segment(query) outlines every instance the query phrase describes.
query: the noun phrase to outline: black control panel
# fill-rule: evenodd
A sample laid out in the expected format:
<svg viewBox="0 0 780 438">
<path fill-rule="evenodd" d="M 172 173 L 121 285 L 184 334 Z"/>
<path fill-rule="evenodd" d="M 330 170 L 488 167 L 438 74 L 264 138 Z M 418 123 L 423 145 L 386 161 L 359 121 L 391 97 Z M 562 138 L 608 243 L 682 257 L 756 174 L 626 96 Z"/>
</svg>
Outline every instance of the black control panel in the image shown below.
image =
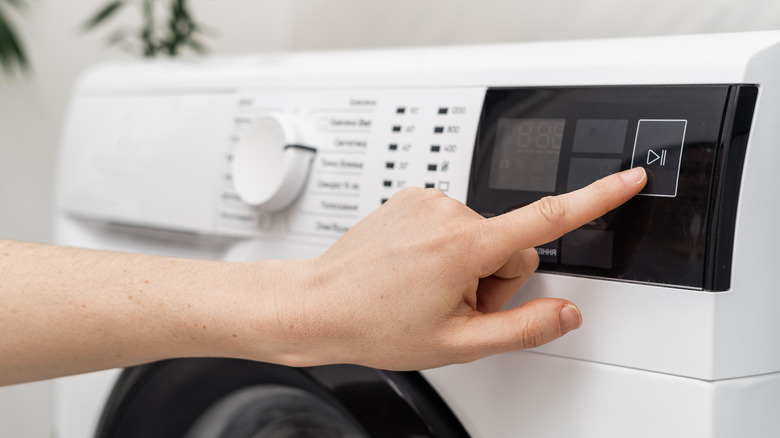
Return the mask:
<svg viewBox="0 0 780 438">
<path fill-rule="evenodd" d="M 475 147 L 467 204 L 487 218 L 527 205 L 545 196 L 572 191 L 620 170 L 641 166 L 648 170 L 648 183 L 642 193 L 619 208 L 553 242 L 538 247 L 541 271 L 668 285 L 720 292 L 730 288 L 734 227 L 742 169 L 758 88 L 752 85 L 703 85 L 687 86 L 496 88 L 487 91 Z"/>
</svg>

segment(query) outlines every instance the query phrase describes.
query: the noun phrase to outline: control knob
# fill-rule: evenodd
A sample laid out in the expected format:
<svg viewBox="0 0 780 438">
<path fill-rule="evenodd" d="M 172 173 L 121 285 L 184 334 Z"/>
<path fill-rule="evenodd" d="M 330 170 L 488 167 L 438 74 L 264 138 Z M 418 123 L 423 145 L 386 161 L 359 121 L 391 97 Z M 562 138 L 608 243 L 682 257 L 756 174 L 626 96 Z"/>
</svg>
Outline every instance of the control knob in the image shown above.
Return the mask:
<svg viewBox="0 0 780 438">
<path fill-rule="evenodd" d="M 291 120 L 281 115 L 267 115 L 256 118 L 244 131 L 234 151 L 232 166 L 233 182 L 237 193 L 243 201 L 264 211 L 273 212 L 282 210 L 291 204 L 299 195 L 307 179 L 316 150 L 302 141 L 300 134 Z"/>
</svg>

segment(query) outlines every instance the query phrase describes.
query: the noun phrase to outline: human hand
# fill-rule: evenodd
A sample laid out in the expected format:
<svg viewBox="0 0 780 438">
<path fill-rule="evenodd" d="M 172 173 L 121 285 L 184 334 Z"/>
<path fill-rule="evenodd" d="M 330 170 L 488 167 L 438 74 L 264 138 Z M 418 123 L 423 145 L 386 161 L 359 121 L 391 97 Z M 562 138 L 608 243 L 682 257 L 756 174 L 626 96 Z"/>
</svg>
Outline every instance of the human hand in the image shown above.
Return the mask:
<svg viewBox="0 0 780 438">
<path fill-rule="evenodd" d="M 384 369 L 411 370 L 470 361 L 492 354 L 542 345 L 581 325 L 580 313 L 572 303 L 557 299 L 538 299 L 513 309 L 500 311 L 539 263 L 534 246 L 550 241 L 620 205 L 642 189 L 647 177 L 641 168 L 605 178 L 579 191 L 541 201 L 495 218 L 485 219 L 462 204 L 435 190 L 405 189 L 349 231 L 322 255 L 308 260 L 232 263 L 107 252 L 0 240 L 0 271 L 5 276 L 0 286 L 1 332 L 0 385 L 136 364 L 175 357 L 230 356 L 297 366 L 350 362 Z"/>
<path fill-rule="evenodd" d="M 563 299 L 537 299 L 510 310 L 500 311 L 539 264 L 535 248 L 599 217 L 637 194 L 647 181 L 644 169 L 636 168 L 603 179 L 581 190 L 555 197 L 548 197 L 528 206 L 494 218 L 485 219 L 464 205 L 436 190 L 412 188 L 400 191 L 379 209 L 354 227 L 321 256 L 300 262 L 293 275 L 299 280 L 291 294 L 279 299 L 278 322 L 290 344 L 281 361 L 294 366 L 330 363 L 355 363 L 379 368 L 405 370 L 430 368 L 447 364 L 467 362 L 493 354 L 542 345 L 580 326 L 581 316 L 575 305 Z"/>
</svg>

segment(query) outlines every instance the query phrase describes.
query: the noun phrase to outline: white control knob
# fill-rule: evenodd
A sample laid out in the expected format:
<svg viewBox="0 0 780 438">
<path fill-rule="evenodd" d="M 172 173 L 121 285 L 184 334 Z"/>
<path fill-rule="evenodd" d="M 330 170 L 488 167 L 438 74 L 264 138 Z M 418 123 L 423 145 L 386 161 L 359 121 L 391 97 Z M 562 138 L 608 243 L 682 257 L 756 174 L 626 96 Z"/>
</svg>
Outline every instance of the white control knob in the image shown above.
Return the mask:
<svg viewBox="0 0 780 438">
<path fill-rule="evenodd" d="M 235 189 L 243 201 L 262 210 L 272 212 L 282 210 L 291 204 L 299 195 L 307 179 L 316 149 L 305 145 L 301 140 L 300 135 L 291 121 L 280 115 L 268 115 L 254 119 L 242 134 L 234 152 L 232 166 L 232 173 Z"/>
</svg>

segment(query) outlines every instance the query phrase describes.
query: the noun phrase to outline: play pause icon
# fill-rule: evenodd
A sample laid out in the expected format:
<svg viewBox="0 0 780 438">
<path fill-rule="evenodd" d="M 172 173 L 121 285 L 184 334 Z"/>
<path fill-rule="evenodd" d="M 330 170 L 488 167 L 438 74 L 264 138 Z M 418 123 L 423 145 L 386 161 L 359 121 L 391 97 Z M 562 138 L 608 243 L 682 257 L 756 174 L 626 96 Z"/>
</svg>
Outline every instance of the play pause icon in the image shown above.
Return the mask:
<svg viewBox="0 0 780 438">
<path fill-rule="evenodd" d="M 645 167 L 648 173 L 648 180 L 647 184 L 640 194 L 653 196 L 670 197 L 677 197 L 680 165 L 681 167 L 687 124 L 687 120 L 681 119 L 639 119 L 632 157 L 631 167 L 641 166 Z"/>
<path fill-rule="evenodd" d="M 660 155 L 651 149 L 648 151 L 646 163 L 650 165 L 660 160 L 659 165 L 664 166 L 666 163 L 666 159 L 667 151 L 662 149 Z"/>
</svg>

